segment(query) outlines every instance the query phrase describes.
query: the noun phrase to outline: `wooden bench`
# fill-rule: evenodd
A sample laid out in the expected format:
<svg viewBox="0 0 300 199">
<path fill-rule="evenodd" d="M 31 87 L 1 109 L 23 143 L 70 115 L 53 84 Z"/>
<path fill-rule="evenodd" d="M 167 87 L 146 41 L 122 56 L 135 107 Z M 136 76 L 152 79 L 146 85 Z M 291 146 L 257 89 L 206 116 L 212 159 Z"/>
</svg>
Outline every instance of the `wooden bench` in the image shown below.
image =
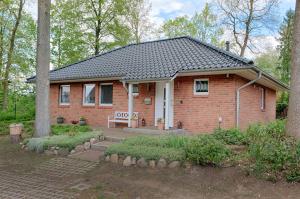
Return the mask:
<svg viewBox="0 0 300 199">
<path fill-rule="evenodd" d="M 114 123 L 127 123 L 128 125 L 128 116 L 129 118 L 128 112 L 122 112 L 116 111 L 112 117 L 110 116 L 108 116 L 108 128 L 110 128 L 110 124 L 111 122 Z M 138 119 L 138 112 L 133 112 L 134 117 Z"/>
</svg>

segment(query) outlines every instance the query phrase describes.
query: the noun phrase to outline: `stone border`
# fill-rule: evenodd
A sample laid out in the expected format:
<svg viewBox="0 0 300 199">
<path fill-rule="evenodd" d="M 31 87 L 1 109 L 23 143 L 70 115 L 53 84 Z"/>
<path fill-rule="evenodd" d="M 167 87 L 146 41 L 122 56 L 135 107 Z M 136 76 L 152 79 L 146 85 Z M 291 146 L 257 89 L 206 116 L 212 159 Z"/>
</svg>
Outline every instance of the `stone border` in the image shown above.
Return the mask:
<svg viewBox="0 0 300 199">
<path fill-rule="evenodd" d="M 59 155 L 64 156 L 71 155 L 76 153 L 80 153 L 91 149 L 91 145 L 104 140 L 104 135 L 101 135 L 96 138 L 89 138 L 91 139 L 83 144 L 78 145 L 72 150 L 70 152 L 68 148 L 61 148 L 57 146 L 52 146 L 42 152 L 47 155 Z M 28 147 L 23 143 L 21 142 L 20 144 L 22 149 L 28 151 L 29 151 Z"/>
<path fill-rule="evenodd" d="M 158 161 L 154 160 L 150 160 L 148 161 L 144 158 L 143 157 L 138 159 L 135 157 L 127 156 L 123 156 L 116 154 L 111 154 L 113 155 L 108 155 L 105 157 L 105 161 L 110 162 L 116 164 L 120 164 L 124 166 L 124 167 L 137 166 L 143 168 L 149 167 L 150 168 L 168 168 L 173 169 L 181 167 L 188 168 L 188 169 L 192 167 L 192 163 L 191 163 L 187 161 L 183 163 L 182 163 L 179 161 L 174 161 L 166 162 L 168 161 L 163 158 L 160 158 Z"/>
</svg>

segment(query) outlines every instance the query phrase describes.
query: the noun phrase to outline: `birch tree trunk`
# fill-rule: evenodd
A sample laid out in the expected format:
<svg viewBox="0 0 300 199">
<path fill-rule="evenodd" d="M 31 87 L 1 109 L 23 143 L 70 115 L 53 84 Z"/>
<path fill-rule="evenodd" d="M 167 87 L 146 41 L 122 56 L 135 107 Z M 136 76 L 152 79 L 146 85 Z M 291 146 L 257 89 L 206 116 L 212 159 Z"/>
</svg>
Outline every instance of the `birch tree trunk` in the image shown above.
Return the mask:
<svg viewBox="0 0 300 199">
<path fill-rule="evenodd" d="M 296 137 L 299 141 L 300 137 L 300 1 L 297 0 L 296 3 L 295 15 L 294 30 L 293 41 L 292 58 L 291 79 L 289 106 L 288 111 L 287 132 L 290 135 Z"/>
<path fill-rule="evenodd" d="M 36 87 L 36 101 L 35 136 L 37 137 L 41 137 L 49 135 L 50 131 L 50 125 L 49 102 L 49 77 L 50 55 L 50 8 L 51 0 L 38 0 L 38 23 L 37 46 L 37 64 Z"/>
</svg>

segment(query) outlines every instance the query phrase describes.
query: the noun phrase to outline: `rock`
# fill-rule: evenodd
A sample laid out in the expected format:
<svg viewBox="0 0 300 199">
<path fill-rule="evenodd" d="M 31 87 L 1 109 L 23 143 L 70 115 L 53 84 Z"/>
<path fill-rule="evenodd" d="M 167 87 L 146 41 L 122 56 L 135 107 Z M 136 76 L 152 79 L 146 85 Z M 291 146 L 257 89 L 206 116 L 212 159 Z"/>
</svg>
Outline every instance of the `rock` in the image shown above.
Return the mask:
<svg viewBox="0 0 300 199">
<path fill-rule="evenodd" d="M 27 146 L 23 149 L 26 151 L 29 151 L 29 148 Z"/>
<path fill-rule="evenodd" d="M 123 166 L 127 167 L 131 166 L 131 156 L 127 156 L 123 162 Z"/>
<path fill-rule="evenodd" d="M 73 154 L 77 152 L 75 150 L 71 150 L 70 153 L 71 154 Z"/>
<path fill-rule="evenodd" d="M 55 150 L 55 147 L 51 146 L 53 147 L 50 147 L 50 150 L 53 151 Z"/>
<path fill-rule="evenodd" d="M 192 163 L 190 162 L 185 162 L 183 166 L 184 166 L 184 168 L 188 169 L 192 168 Z"/>
<path fill-rule="evenodd" d="M 149 163 L 149 167 L 151 168 L 155 168 L 156 164 L 155 160 L 150 160 Z"/>
<path fill-rule="evenodd" d="M 78 145 L 75 147 L 75 151 L 78 152 L 83 152 L 84 150 L 84 146 L 82 145 Z"/>
<path fill-rule="evenodd" d="M 119 155 L 118 159 L 118 163 L 122 165 L 125 158 L 124 156 Z"/>
<path fill-rule="evenodd" d="M 172 162 L 167 166 L 172 169 L 172 168 L 176 168 L 180 167 L 180 162 L 178 161 L 174 161 Z"/>
<path fill-rule="evenodd" d="M 165 168 L 167 165 L 167 163 L 165 159 L 161 158 L 161 160 L 160 158 L 157 164 L 157 167 L 160 168 Z"/>
<path fill-rule="evenodd" d="M 58 155 L 58 150 L 54 150 L 53 153 L 54 155 Z"/>
<path fill-rule="evenodd" d="M 50 150 L 46 150 L 43 152 L 47 155 L 53 155 L 53 152 Z"/>
<path fill-rule="evenodd" d="M 137 165 L 140 167 L 147 167 L 147 163 L 145 159 L 144 158 L 140 158 L 137 162 Z"/>
<path fill-rule="evenodd" d="M 110 156 L 108 154 L 105 158 L 105 161 L 108 161 L 106 162 L 110 161 Z"/>
<path fill-rule="evenodd" d="M 113 163 L 118 163 L 118 154 L 112 154 L 110 158 L 110 161 Z"/>
<path fill-rule="evenodd" d="M 101 135 L 100 137 L 99 135 L 99 141 L 104 141 L 105 140 L 105 136 Z"/>
<path fill-rule="evenodd" d="M 91 147 L 91 143 L 89 142 L 85 142 L 84 145 L 84 150 L 89 150 Z"/>
<path fill-rule="evenodd" d="M 90 143 L 91 145 L 97 143 L 97 140 L 95 138 L 91 138 L 90 141 Z"/>
<path fill-rule="evenodd" d="M 59 155 L 63 156 L 67 156 L 69 154 L 69 150 L 65 148 L 59 148 L 61 149 L 57 150 Z"/>
<path fill-rule="evenodd" d="M 26 146 L 27 145 L 22 145 L 21 147 L 23 150 Z"/>
<path fill-rule="evenodd" d="M 136 165 L 136 158 L 134 156 L 131 161 L 132 166 L 133 165 Z"/>
<path fill-rule="evenodd" d="M 60 148 L 59 147 L 55 147 L 55 150 L 59 150 Z"/>
</svg>

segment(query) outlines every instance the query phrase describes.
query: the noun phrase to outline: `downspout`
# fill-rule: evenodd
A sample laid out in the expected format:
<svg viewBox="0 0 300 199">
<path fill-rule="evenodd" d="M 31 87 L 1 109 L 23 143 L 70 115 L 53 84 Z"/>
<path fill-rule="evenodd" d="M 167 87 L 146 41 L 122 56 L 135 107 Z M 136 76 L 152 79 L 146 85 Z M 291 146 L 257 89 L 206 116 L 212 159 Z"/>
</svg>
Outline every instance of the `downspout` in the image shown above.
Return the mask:
<svg viewBox="0 0 300 199">
<path fill-rule="evenodd" d="M 262 75 L 262 74 L 261 70 L 258 74 L 257 78 L 249 82 L 238 88 L 236 92 L 237 92 L 236 97 L 236 103 L 237 101 L 236 106 L 236 128 L 239 128 L 239 124 L 240 110 L 240 91 L 250 85 L 254 83 L 260 79 L 261 79 Z"/>
</svg>

